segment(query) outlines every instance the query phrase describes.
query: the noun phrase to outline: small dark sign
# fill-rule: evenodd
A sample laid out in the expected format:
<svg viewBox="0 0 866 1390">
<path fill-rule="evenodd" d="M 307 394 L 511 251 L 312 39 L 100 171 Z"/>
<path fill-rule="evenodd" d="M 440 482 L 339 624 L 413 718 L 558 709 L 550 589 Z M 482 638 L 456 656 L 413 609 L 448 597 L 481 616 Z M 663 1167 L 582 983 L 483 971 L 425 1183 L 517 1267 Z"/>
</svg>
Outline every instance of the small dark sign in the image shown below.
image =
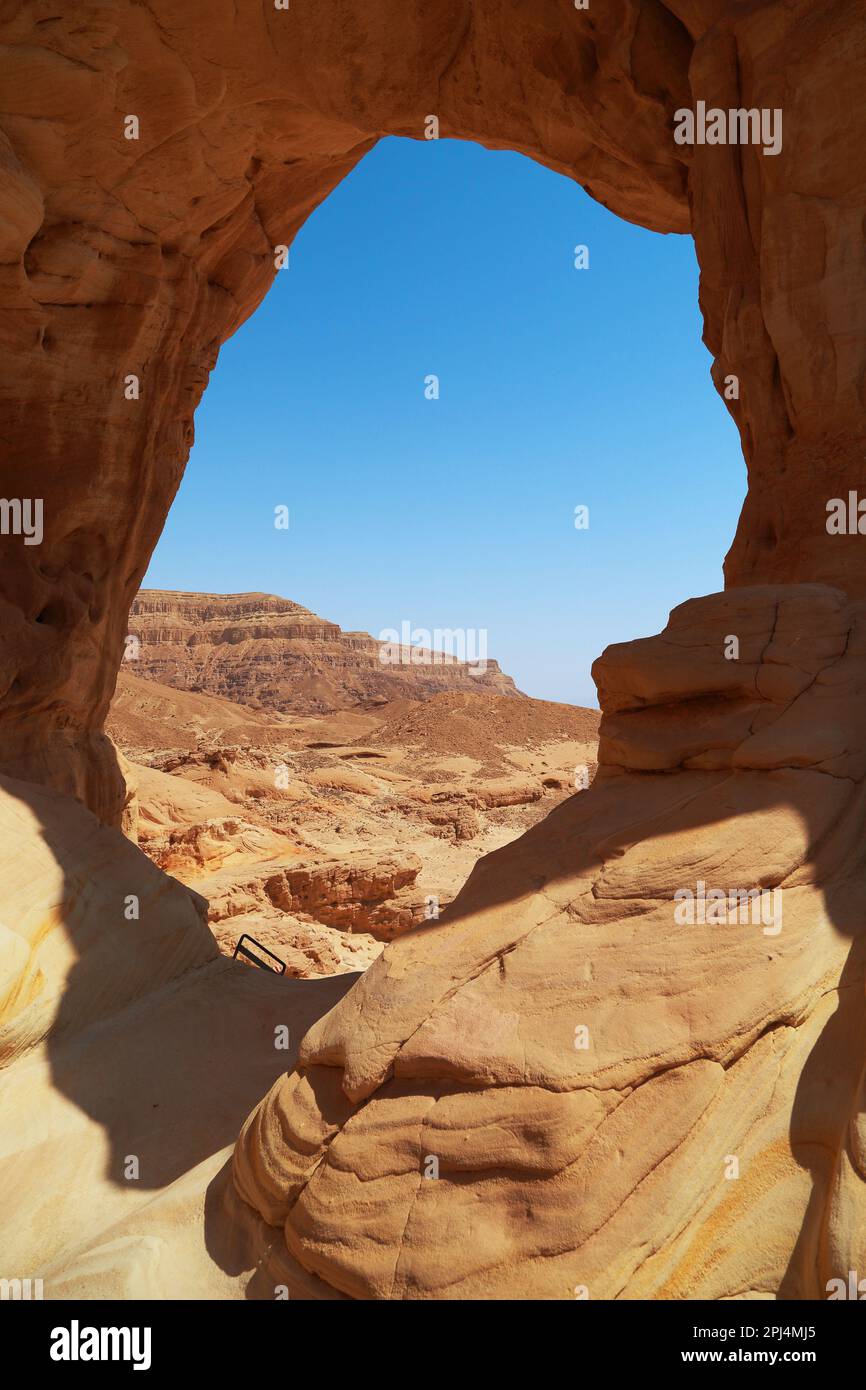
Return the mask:
<svg viewBox="0 0 866 1390">
<path fill-rule="evenodd" d="M 244 933 L 238 940 L 233 955 L 235 959 L 242 956 L 260 968 L 269 970 L 274 973 L 285 974 L 286 964 L 249 934 Z M 258 957 L 250 947 L 254 947 L 270 959 L 264 960 Z M 250 943 L 249 947 L 243 943 Z"/>
</svg>

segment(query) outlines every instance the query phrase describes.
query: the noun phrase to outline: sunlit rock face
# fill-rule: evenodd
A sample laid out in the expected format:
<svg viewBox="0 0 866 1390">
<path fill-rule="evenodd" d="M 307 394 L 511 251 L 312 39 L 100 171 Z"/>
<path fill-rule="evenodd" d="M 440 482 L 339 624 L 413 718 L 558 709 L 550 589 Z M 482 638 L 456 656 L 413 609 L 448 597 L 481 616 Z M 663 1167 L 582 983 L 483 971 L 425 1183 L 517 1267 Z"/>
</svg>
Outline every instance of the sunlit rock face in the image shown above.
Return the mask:
<svg viewBox="0 0 866 1390">
<path fill-rule="evenodd" d="M 750 488 L 726 570 L 728 592 L 677 609 L 663 637 L 610 650 L 596 668 L 605 714 L 599 779 L 516 843 L 480 863 L 444 922 L 392 944 L 345 1000 L 307 1035 L 297 1067 L 270 1092 L 244 1128 L 234 1161 L 237 1192 L 268 1222 L 285 1230 L 286 1255 L 328 1290 L 360 1297 L 821 1296 L 827 1280 L 863 1266 L 862 743 L 864 551 L 858 512 L 864 448 L 862 103 L 866 35 L 856 7 L 824 0 L 613 0 L 588 8 L 510 0 L 339 0 L 280 11 L 252 0 L 193 8 L 184 0 L 122 3 L 65 16 L 35 0 L 0 20 L 4 92 L 0 122 L 0 343 L 7 366 L 0 401 L 3 499 L 41 503 L 38 539 L 4 517 L 0 574 L 0 770 L 82 800 L 103 822 L 120 823 L 127 792 L 104 726 L 134 597 L 190 452 L 193 414 L 221 345 L 258 305 L 302 222 L 382 134 L 457 136 L 523 152 L 574 179 L 621 216 L 659 232 L 693 232 L 701 267 L 701 304 L 716 386 L 739 426 Z M 702 101 L 712 109 L 782 112 L 781 146 L 676 143 L 677 113 Z M 775 891 L 766 919 L 712 921 L 731 894 Z M 854 526 L 826 529 L 832 499 L 846 499 Z M 4 934 L 13 982 L 25 965 L 15 929 Z M 98 914 L 99 893 L 79 900 Z"/>
<path fill-rule="evenodd" d="M 470 633 L 461 650 L 443 651 L 442 641 L 404 622 L 406 645 L 392 639 L 393 628 L 382 641 L 365 632 L 348 632 L 294 602 L 266 594 L 219 595 L 142 590 L 130 610 L 127 650 L 135 659 L 127 669 L 181 690 L 205 690 L 249 707 L 313 714 L 353 708 L 371 708 L 395 699 L 425 699 L 444 690 L 520 696 L 512 678 L 501 671 L 477 633 Z"/>
<path fill-rule="evenodd" d="M 660 637 L 611 648 L 595 666 L 604 710 L 598 779 L 509 847 L 482 860 L 439 926 L 410 934 L 387 948 L 349 995 L 306 1035 L 297 1072 L 278 1082 L 248 1122 L 235 1153 L 235 1182 L 242 1197 L 285 1233 L 289 1253 L 328 1284 L 357 1298 L 572 1297 L 577 1286 L 597 1297 L 819 1296 L 828 1279 L 862 1264 L 866 1210 L 860 1109 L 864 1051 L 862 898 L 866 735 L 860 710 L 866 654 L 866 607 L 816 585 L 746 588 L 683 604 Z M 733 629 L 742 635 L 738 662 L 723 654 Z"/>
</svg>

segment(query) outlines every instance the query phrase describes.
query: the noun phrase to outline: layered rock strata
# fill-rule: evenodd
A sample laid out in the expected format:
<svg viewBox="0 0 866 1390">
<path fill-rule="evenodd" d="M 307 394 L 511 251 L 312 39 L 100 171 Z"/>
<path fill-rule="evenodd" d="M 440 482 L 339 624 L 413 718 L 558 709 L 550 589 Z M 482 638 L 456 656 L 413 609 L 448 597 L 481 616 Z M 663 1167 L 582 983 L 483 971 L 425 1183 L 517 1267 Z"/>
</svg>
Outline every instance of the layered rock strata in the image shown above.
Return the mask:
<svg viewBox="0 0 866 1390">
<path fill-rule="evenodd" d="M 477 652 L 469 653 L 471 660 L 460 660 L 454 652 L 378 640 L 364 632 L 346 632 L 294 602 L 265 594 L 215 595 L 141 590 L 130 609 L 127 670 L 181 690 L 204 691 L 251 707 L 304 714 L 322 714 L 355 707 L 372 708 L 398 698 L 421 699 L 447 691 L 520 696 L 512 678 L 503 674 L 495 660 Z"/>
</svg>

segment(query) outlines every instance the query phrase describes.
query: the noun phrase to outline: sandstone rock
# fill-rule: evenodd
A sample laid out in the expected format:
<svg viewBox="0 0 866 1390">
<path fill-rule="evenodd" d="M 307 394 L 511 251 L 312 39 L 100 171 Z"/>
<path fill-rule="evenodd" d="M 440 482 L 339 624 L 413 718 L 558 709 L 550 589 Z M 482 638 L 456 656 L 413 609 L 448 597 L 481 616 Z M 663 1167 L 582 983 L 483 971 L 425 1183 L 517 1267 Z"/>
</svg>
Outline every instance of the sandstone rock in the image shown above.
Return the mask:
<svg viewBox="0 0 866 1390">
<path fill-rule="evenodd" d="M 414 884 L 422 865 L 415 855 L 393 856 L 383 860 L 371 855 L 355 854 L 334 862 L 289 868 L 271 876 L 263 886 L 271 902 L 282 911 L 289 913 L 304 912 L 326 925 L 369 932 L 375 936 L 382 932 L 388 939 L 405 920 L 398 907 L 394 913 L 388 911 L 388 904 L 403 888 Z"/>
<path fill-rule="evenodd" d="M 543 795 L 543 787 L 539 782 L 526 778 L 520 779 L 513 778 L 495 780 L 491 779 L 477 785 L 476 796 L 481 804 L 490 807 L 499 807 L 525 804 L 540 800 Z"/>
<path fill-rule="evenodd" d="M 82 797 L 104 820 L 118 820 L 125 788 L 101 733 L 128 631 L 128 615 L 182 474 L 193 436 L 193 415 L 221 346 L 259 304 L 276 274 L 275 247 L 290 244 L 304 220 L 384 133 L 424 138 L 426 116 L 437 112 L 442 134 L 522 151 L 582 181 L 595 197 L 630 219 L 664 232 L 689 230 L 688 155 L 672 140 L 671 111 L 688 100 L 693 40 L 684 24 L 654 0 L 618 0 L 593 17 L 560 3 L 538 15 L 519 0 L 453 0 L 435 9 L 392 0 L 346 0 L 281 12 L 244 0 L 240 11 L 221 7 L 200 24 L 182 0 L 159 0 L 158 12 L 124 0 L 105 18 L 4 14 L 0 21 L 5 99 L 0 132 L 5 214 L 0 235 L 0 346 L 17 367 L 1 400 L 6 495 L 44 501 L 44 546 L 4 537 L 10 558 L 0 611 L 0 766 Z M 788 171 L 799 195 L 845 196 L 856 174 L 837 172 L 829 187 L 822 153 L 819 184 Z M 138 140 L 123 137 L 128 112 L 139 119 Z M 761 61 L 746 69 L 754 83 L 765 70 Z M 137 377 L 138 399 L 128 396 L 128 376 Z M 742 260 L 734 255 L 729 273 L 736 283 Z M 784 70 L 775 52 L 771 72 Z"/>
<path fill-rule="evenodd" d="M 316 979 L 365 970 L 384 949 L 383 943 L 368 933 L 333 928 L 316 921 L 288 915 L 261 915 L 254 912 L 213 919 L 212 926 L 214 936 L 223 954 L 233 956 L 242 935 L 247 933 L 285 964 L 285 977 L 292 979 Z"/>
<path fill-rule="evenodd" d="M 228 865 L 236 875 L 242 865 L 259 864 L 290 855 L 295 858 L 299 851 L 293 843 L 265 827 L 231 816 L 211 819 L 180 829 L 172 830 L 162 842 L 148 846 L 150 855 L 165 871 L 179 874 L 186 878 L 224 870 Z"/>
<path fill-rule="evenodd" d="M 855 7 L 818 0 L 615 0 L 587 11 L 515 0 L 342 0 L 280 12 L 252 3 L 209 8 L 207 25 L 181 0 L 72 14 L 6 6 L 2 15 L 0 344 L 11 366 L 1 395 L 4 497 L 44 501 L 44 544 L 4 534 L 0 610 L 0 764 L 7 775 L 3 860 L 4 1112 L 28 1121 L 0 1181 L 4 1240 L 15 1268 L 50 1268 L 63 1292 L 254 1295 L 276 1263 L 307 1297 L 572 1297 L 575 1284 L 618 1297 L 821 1297 L 827 1278 L 864 1266 L 862 854 L 863 537 L 826 533 L 826 503 L 861 485 L 864 444 L 862 20 Z M 237 1192 L 219 1187 L 221 1234 L 237 1275 L 216 1268 L 204 1237 L 230 1128 L 275 1076 L 271 1027 L 286 1008 L 288 983 L 217 959 L 194 900 L 111 829 L 131 808 L 123 771 L 103 730 L 133 601 L 189 454 L 193 414 L 221 345 L 259 304 L 275 274 L 274 253 L 383 133 L 421 137 L 430 111 L 444 134 L 523 152 L 576 179 L 616 213 L 657 231 L 694 233 L 705 339 L 743 443 L 750 487 L 726 570 L 729 595 L 677 614 L 665 639 L 611 652 L 597 668 L 607 710 L 597 780 L 514 844 L 482 861 L 444 921 L 398 939 L 305 1041 L 298 1069 L 279 1081 L 245 1126 L 234 1158 Z M 783 893 L 784 928 L 776 937 L 752 923 L 686 929 L 672 922 L 672 893 L 698 880 Z M 769 159 L 756 147 L 675 144 L 673 113 L 696 102 L 784 112 L 784 148 Z M 168 1102 L 148 1204 L 104 1176 L 105 1158 L 128 1150 L 145 1090 Z M 142 898 L 149 930 L 127 933 L 116 917 L 125 888 Z M 718 647 L 732 611 L 744 637 L 743 669 L 731 669 Z M 218 1063 L 200 1044 L 218 1019 L 225 1033 Z M 48 1028 L 58 1033 L 54 1075 L 38 1050 Z M 123 139 L 124 113 L 140 119 L 140 140 Z M 723 1180 L 728 1155 L 740 1159 L 740 1181 Z M 422 1177 L 427 1154 L 439 1158 L 439 1181 Z M 40 1205 L 46 1186 L 77 1201 Z M 295 982 L 295 1000 L 324 982 Z M 265 1223 L 285 1226 L 282 1250 Z"/>
<path fill-rule="evenodd" d="M 139 764 L 129 765 L 134 768 L 133 774 L 139 805 L 138 836 L 140 842 L 151 842 L 179 828 L 185 829 L 203 822 L 237 815 L 237 806 L 219 792 L 204 784 Z"/>
<path fill-rule="evenodd" d="M 60 798 L 33 784 L 0 778 L 0 841 L 3 863 L 3 893 L 0 923 L 0 1064 L 50 1036 L 77 1030 L 217 956 L 216 947 L 205 925 L 206 904 L 197 894 L 163 874 L 118 831 L 107 828 L 75 800 Z"/>
<path fill-rule="evenodd" d="M 0 850 L 3 860 L 3 924 L 0 930 L 0 1086 L 3 1138 L 0 1148 L 0 1221 L 4 1270 L 44 1278 L 46 1300 L 89 1289 L 112 1297 L 237 1296 L 265 1257 L 267 1244 L 259 1221 L 238 1211 L 225 1222 L 211 1199 L 214 1178 L 225 1167 L 235 1135 L 256 1096 L 294 1059 L 298 1041 L 315 1017 L 333 1004 L 352 979 L 288 980 L 223 959 L 201 916 L 203 905 L 193 892 L 165 876 L 116 830 L 107 829 L 76 801 L 6 778 L 0 787 Z M 127 921 L 123 907 L 130 894 L 139 898 L 140 917 Z M 219 1266 L 213 1249 L 233 1250 L 238 1263 Z M 275 1028 L 288 1031 L 288 1051 L 274 1050 Z M 139 1160 L 136 1181 L 130 1181 L 129 1156 Z M 126 1222 L 143 1222 L 144 1230 L 126 1233 Z"/>
<path fill-rule="evenodd" d="M 860 773 L 840 776 L 839 745 L 850 768 L 860 769 L 866 741 L 858 695 L 866 675 L 866 608 L 821 585 L 740 590 L 683 605 L 662 637 L 611 649 L 595 666 L 602 697 L 618 712 L 603 718 L 599 776 L 590 790 L 565 802 L 513 845 L 482 860 L 435 930 L 414 930 L 388 947 L 350 994 L 303 1041 L 297 1074 L 276 1083 L 238 1140 L 234 1170 L 238 1191 L 267 1221 L 284 1227 L 289 1255 L 336 1290 L 361 1298 L 568 1297 L 579 1284 L 596 1297 L 736 1297 L 751 1289 L 818 1298 L 828 1277 L 863 1260 L 866 1201 L 856 1119 L 864 1066 L 863 963 L 859 882 L 863 812 Z M 779 930 L 760 919 L 679 925 L 675 894 L 702 881 L 718 890 L 780 890 Z M 734 608 L 740 628 L 754 639 L 733 675 L 723 651 Z M 659 728 L 668 730 L 662 771 L 646 771 Z M 724 1164 L 738 1155 L 740 1181 L 727 1182 Z M 343 1097 L 317 1120 L 319 1095 Z M 430 1155 L 439 1161 L 438 1182 L 424 1176 Z M 686 708 L 677 744 L 671 713 Z M 295 1138 L 304 1132 L 302 1174 Z M 794 733 L 808 728 L 812 751 Z"/>
</svg>

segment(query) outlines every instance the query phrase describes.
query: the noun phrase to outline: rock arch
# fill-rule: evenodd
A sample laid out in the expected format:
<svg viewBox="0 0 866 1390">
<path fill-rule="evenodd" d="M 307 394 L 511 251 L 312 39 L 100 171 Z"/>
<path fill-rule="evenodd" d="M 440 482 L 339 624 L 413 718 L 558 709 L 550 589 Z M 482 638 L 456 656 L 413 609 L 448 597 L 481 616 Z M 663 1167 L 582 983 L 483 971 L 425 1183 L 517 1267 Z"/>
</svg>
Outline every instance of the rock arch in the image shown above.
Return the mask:
<svg viewBox="0 0 866 1390">
<path fill-rule="evenodd" d="M 851 1021 L 820 1013 L 842 970 L 863 994 L 849 891 L 861 802 L 862 537 L 826 534 L 825 501 L 855 488 L 863 472 L 864 405 L 862 118 L 839 98 L 862 89 L 865 31 L 843 0 L 594 0 L 582 11 L 569 0 L 295 1 L 284 12 L 258 0 L 216 0 L 203 19 L 182 0 L 84 6 L 73 19 L 36 0 L 2 12 L 0 335 L 12 363 L 1 401 L 4 497 L 43 500 L 44 544 L 2 535 L 0 769 L 79 797 L 108 824 L 122 816 L 124 782 L 102 728 L 123 648 L 127 612 L 184 470 L 194 412 L 221 344 L 257 306 L 274 276 L 274 252 L 383 133 L 421 136 L 431 113 L 445 134 L 521 151 L 574 178 L 619 215 L 661 232 L 693 232 L 701 267 L 701 303 L 717 388 L 736 375 L 740 396 L 731 402 L 749 468 L 749 493 L 726 568 L 727 593 L 677 609 L 665 638 L 610 651 L 597 667 L 605 714 L 601 784 L 475 873 L 445 925 L 399 943 L 307 1040 L 300 1072 L 272 1091 L 243 1133 L 235 1166 L 239 1191 L 268 1220 L 285 1222 L 291 1256 L 329 1285 L 359 1296 L 447 1296 L 508 1291 L 559 1297 L 570 1281 L 621 1294 L 678 1292 L 706 1271 L 710 1293 L 786 1287 L 814 1293 L 821 1270 L 853 1257 L 850 1213 L 862 1186 L 862 1137 L 856 1128 L 857 1048 L 828 1119 L 813 1090 Z M 771 985 L 753 945 L 741 944 L 706 988 L 689 953 L 654 914 L 686 873 L 710 863 L 725 826 L 731 863 L 744 883 L 779 881 L 791 890 L 793 924 Z M 763 1268 L 720 1266 L 712 1236 L 688 1230 L 695 1213 L 731 1240 L 742 1212 L 713 1191 L 710 1168 L 684 1187 L 683 1164 L 701 1167 L 700 1136 L 719 1146 L 756 1095 L 771 1113 L 744 1210 L 765 1212 L 775 1162 L 792 1218 Z M 783 111 L 783 151 L 769 158 L 753 146 L 676 145 L 673 113 L 696 102 Z M 560 1034 L 575 998 L 607 1040 L 588 1068 Z M 450 1177 L 429 1202 L 414 1160 L 433 1127 Z M 491 1258 L 458 1254 L 453 1235 L 476 1212 Z M 575 935 L 597 939 L 611 970 L 598 990 Z M 642 992 L 663 1002 L 646 1036 L 629 1006 Z M 736 672 L 719 657 L 719 637 L 737 629 L 745 635 Z M 834 1153 L 810 1169 L 797 1144 Z M 552 968 L 568 997 L 550 998 L 544 983 Z M 129 374 L 141 382 L 137 401 L 123 391 Z M 642 1259 L 628 1230 L 647 1232 Z"/>
</svg>

